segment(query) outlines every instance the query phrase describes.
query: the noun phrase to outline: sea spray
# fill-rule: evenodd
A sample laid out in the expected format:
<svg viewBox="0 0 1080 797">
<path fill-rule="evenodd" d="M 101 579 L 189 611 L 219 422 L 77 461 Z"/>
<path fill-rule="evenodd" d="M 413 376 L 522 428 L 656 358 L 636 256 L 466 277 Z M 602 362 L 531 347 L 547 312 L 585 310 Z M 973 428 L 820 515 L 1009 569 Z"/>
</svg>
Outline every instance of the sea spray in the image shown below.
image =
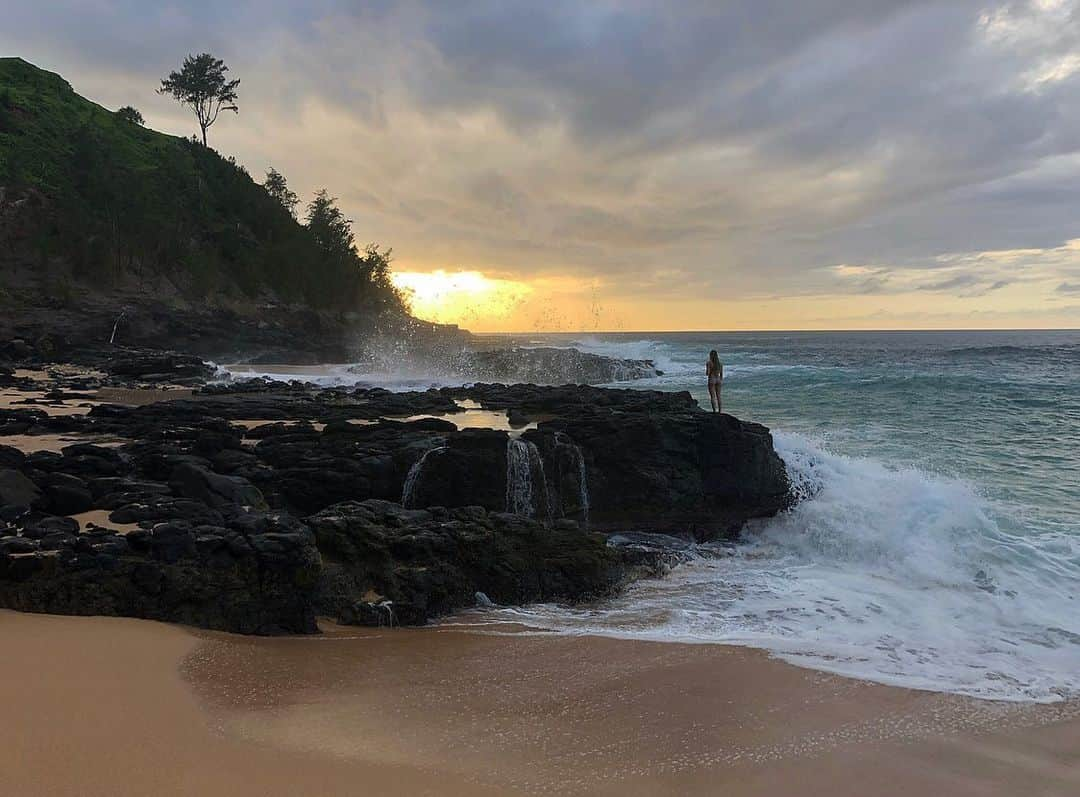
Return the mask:
<svg viewBox="0 0 1080 797">
<path fill-rule="evenodd" d="M 946 691 L 982 698 L 1050 702 L 1080 695 L 1080 620 L 1074 608 L 1080 597 L 1080 564 L 1059 542 L 1013 535 L 1003 529 L 1001 511 L 965 483 L 912 468 L 895 469 L 873 459 L 839 456 L 800 436 L 775 433 L 777 447 L 803 500 L 781 516 L 753 523 L 745 533 L 745 543 L 724 557 L 703 557 L 673 570 L 667 578 L 638 582 L 616 599 L 591 607 L 536 606 L 516 612 L 515 620 L 554 630 L 680 642 L 715 642 L 764 648 L 790 663 L 905 687 Z"/>
<path fill-rule="evenodd" d="M 447 450 L 447 446 L 438 446 L 427 451 L 411 466 L 406 476 L 403 487 L 401 502 L 402 506 L 406 508 L 414 508 L 415 502 L 415 494 L 416 486 L 419 480 L 425 463 L 430 455 Z"/>
</svg>

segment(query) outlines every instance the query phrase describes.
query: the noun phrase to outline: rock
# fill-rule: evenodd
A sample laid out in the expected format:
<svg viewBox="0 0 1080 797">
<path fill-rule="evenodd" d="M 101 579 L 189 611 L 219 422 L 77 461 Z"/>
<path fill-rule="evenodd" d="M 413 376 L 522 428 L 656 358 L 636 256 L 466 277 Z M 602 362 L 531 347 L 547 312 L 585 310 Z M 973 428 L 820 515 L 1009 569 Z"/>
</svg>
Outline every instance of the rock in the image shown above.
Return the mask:
<svg viewBox="0 0 1080 797">
<path fill-rule="evenodd" d="M 87 511 L 93 508 L 93 497 L 88 489 L 74 487 L 62 484 L 48 486 L 46 492 L 49 509 L 61 515 L 72 515 Z"/>
<path fill-rule="evenodd" d="M 617 414 L 593 411 L 545 422 L 522 436 L 537 446 L 564 502 L 568 491 L 571 497 L 581 489 L 566 456 L 568 444 L 579 448 L 583 459 L 588 500 L 588 518 L 591 528 L 622 531 L 634 530 L 691 533 L 700 540 L 736 535 L 748 519 L 775 515 L 790 504 L 790 491 L 784 463 L 774 451 L 769 430 L 757 424 L 743 422 L 731 416 L 699 412 Z"/>
<path fill-rule="evenodd" d="M 311 633 L 316 630 L 314 595 L 318 584 L 319 558 L 310 529 L 292 519 L 247 514 L 219 526 L 195 526 L 181 522 L 160 524 L 155 530 L 119 535 L 101 529 L 77 535 L 66 518 L 45 518 L 34 526 L 30 537 L 0 537 L 0 606 L 19 610 L 67 614 L 93 614 L 143 617 L 242 633 Z"/>
<path fill-rule="evenodd" d="M 164 352 L 156 350 L 129 350 L 113 357 L 104 364 L 105 370 L 112 375 L 133 377 L 141 381 L 152 382 L 178 382 L 193 377 L 204 379 L 212 377 L 215 369 L 199 357 L 171 352 Z"/>
<path fill-rule="evenodd" d="M 256 509 L 266 509 L 267 505 L 262 493 L 253 485 L 241 477 L 220 475 L 206 469 L 188 464 L 182 464 L 175 468 L 169 480 L 170 486 L 176 495 L 201 501 L 208 506 L 219 509 L 233 505 Z"/>
<path fill-rule="evenodd" d="M 222 512 L 208 507 L 204 502 L 197 500 L 153 496 L 148 503 L 134 503 L 123 505 L 111 512 L 110 521 L 117 523 L 158 523 L 173 520 L 183 520 L 194 524 L 221 525 L 226 521 Z"/>
<path fill-rule="evenodd" d="M 79 531 L 79 522 L 69 517 L 51 516 L 44 516 L 30 522 L 25 523 L 22 528 L 22 537 L 39 540 L 49 535 L 59 533 L 72 535 Z"/>
<path fill-rule="evenodd" d="M 147 617 L 248 633 L 313 632 L 316 611 L 353 623 L 414 624 L 476 602 L 478 592 L 503 605 L 536 600 L 581 600 L 607 594 L 632 577 L 662 573 L 682 556 L 676 544 L 639 533 L 663 531 L 687 540 L 733 536 L 747 519 L 774 513 L 788 504 L 787 479 L 766 428 L 703 412 L 688 393 L 494 384 L 401 393 L 257 380 L 200 387 L 197 393 L 141 406 L 96 405 L 87 415 L 48 415 L 36 409 L 0 410 L 0 433 L 95 435 L 127 440 L 116 448 L 87 442 L 27 456 L 0 446 L 0 606 L 29 610 Z M 133 360 L 111 376 L 69 378 L 57 369 L 50 377 L 48 394 L 65 402 L 100 387 L 125 385 L 155 374 L 158 354 L 89 347 L 71 349 L 103 365 L 123 356 Z M 386 416 L 460 413 L 462 398 L 506 413 L 515 428 L 539 423 L 519 436 L 496 430 L 462 429 L 443 417 L 406 422 Z M 109 510 L 111 522 L 140 526 L 124 535 L 91 526 L 81 532 L 70 515 L 92 508 Z M 274 421 L 255 430 L 235 422 L 247 419 Z M 605 544 L 605 532 L 623 532 L 618 544 Z"/>
<path fill-rule="evenodd" d="M 0 470 L 0 506 L 8 505 L 29 507 L 34 506 L 41 502 L 42 496 L 41 490 L 28 478 L 19 471 L 8 468 Z"/>
<path fill-rule="evenodd" d="M 14 447 L 5 445 L 0 445 L 0 468 L 7 469 L 21 469 L 26 459 L 26 455 L 20 450 Z"/>
<path fill-rule="evenodd" d="M 409 510 L 390 502 L 373 500 L 338 504 L 308 518 L 325 562 L 319 597 L 320 609 L 348 623 L 413 625 L 474 603 L 479 591 L 495 602 L 513 604 L 534 601 L 587 599 L 609 594 L 621 585 L 629 574 L 617 551 L 607 546 L 602 536 L 575 529 L 554 529 L 520 516 L 487 512 L 478 506 L 451 509 Z"/>
<path fill-rule="evenodd" d="M 115 449 L 93 444 L 80 443 L 64 447 L 61 451 L 64 460 L 55 467 L 67 473 L 88 476 L 118 476 L 128 471 L 130 466 L 126 458 Z"/>
<path fill-rule="evenodd" d="M 481 429 L 467 429 L 446 439 L 445 445 L 430 449 L 418 458 L 407 502 L 410 507 L 444 506 L 453 507 L 476 505 L 494 511 L 506 510 L 507 436 L 505 432 Z"/>
</svg>

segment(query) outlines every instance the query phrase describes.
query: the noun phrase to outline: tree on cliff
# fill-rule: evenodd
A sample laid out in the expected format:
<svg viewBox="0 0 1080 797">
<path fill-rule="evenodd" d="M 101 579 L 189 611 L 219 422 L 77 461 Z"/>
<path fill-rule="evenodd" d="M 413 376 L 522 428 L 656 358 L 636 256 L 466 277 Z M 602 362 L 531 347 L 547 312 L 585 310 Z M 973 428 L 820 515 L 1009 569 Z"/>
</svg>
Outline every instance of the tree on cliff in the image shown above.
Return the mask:
<svg viewBox="0 0 1080 797">
<path fill-rule="evenodd" d="M 201 130 L 203 146 L 207 144 L 207 129 L 214 124 L 222 110 L 229 110 L 238 113 L 236 89 L 240 79 L 230 81 L 225 78 L 228 68 L 222 60 L 214 58 L 210 53 L 203 53 L 196 56 L 189 55 L 184 61 L 180 70 L 171 72 L 169 76 L 162 80 L 158 93 L 172 96 L 183 105 L 189 106 L 195 114 Z"/>
<path fill-rule="evenodd" d="M 140 111 L 132 106 L 124 106 L 116 112 L 118 118 L 126 122 L 139 125 L 144 125 L 145 121 Z"/>
<path fill-rule="evenodd" d="M 326 256 L 333 258 L 356 256 L 355 239 L 351 229 L 352 220 L 346 218 L 336 204 L 338 198 L 330 197 L 326 189 L 322 189 L 317 192 L 307 208 L 307 226 L 316 243 Z"/>
<path fill-rule="evenodd" d="M 296 193 L 289 189 L 285 177 L 271 167 L 266 174 L 263 186 L 269 195 L 277 201 L 295 218 L 296 213 L 295 208 L 299 201 Z"/>
<path fill-rule="evenodd" d="M 383 305 L 401 309 L 405 308 L 405 297 L 394 287 L 390 277 L 391 249 L 384 250 L 374 243 L 367 245 L 361 254 L 357 249 L 350 219 L 346 218 L 336 204 L 337 200 L 322 189 L 316 193 L 307 208 L 306 218 L 308 230 L 316 245 L 323 254 L 322 272 L 335 278 L 326 285 L 337 293 L 323 297 L 327 303 L 354 306 L 362 302 L 374 300 Z"/>
</svg>

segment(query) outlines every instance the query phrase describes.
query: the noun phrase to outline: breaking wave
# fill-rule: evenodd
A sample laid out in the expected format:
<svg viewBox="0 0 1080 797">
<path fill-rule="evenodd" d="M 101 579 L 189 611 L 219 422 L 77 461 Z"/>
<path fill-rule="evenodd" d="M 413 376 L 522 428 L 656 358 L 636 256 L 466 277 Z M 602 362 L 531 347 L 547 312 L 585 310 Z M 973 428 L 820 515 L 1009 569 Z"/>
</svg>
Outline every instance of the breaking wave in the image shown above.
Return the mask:
<svg viewBox="0 0 1080 797">
<path fill-rule="evenodd" d="M 748 529 L 746 542 L 727 557 L 702 557 L 674 571 L 667 579 L 639 583 L 615 602 L 585 609 L 545 606 L 513 612 L 515 619 L 553 630 L 683 642 L 710 642 L 760 647 L 794 664 L 899 686 L 949 692 L 990 699 L 1051 702 L 1080 694 L 1080 553 L 1072 536 L 1014 535 L 999 523 L 1008 507 L 996 507 L 963 482 L 912 469 L 893 469 L 876 460 L 836 455 L 799 436 L 778 434 L 775 441 L 802 501 L 789 512 Z"/>
</svg>

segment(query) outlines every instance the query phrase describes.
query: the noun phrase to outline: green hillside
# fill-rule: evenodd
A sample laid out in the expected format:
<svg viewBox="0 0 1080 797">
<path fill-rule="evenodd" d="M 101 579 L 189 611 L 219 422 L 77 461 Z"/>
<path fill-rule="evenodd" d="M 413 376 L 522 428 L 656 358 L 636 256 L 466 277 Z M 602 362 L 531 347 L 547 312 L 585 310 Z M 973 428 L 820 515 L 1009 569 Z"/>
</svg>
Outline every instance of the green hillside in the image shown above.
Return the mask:
<svg viewBox="0 0 1080 797">
<path fill-rule="evenodd" d="M 138 125 L 78 95 L 64 79 L 17 58 L 0 58 L 0 196 L 34 198 L 37 209 L 15 229 L 0 227 L 0 259 L 20 257 L 31 262 L 66 268 L 73 279 L 103 289 L 149 275 L 168 279 L 188 296 L 265 296 L 331 309 L 400 309 L 400 300 L 389 283 L 385 260 L 378 254 L 361 255 L 324 244 L 255 182 L 242 166 L 191 140 L 166 135 Z"/>
</svg>

